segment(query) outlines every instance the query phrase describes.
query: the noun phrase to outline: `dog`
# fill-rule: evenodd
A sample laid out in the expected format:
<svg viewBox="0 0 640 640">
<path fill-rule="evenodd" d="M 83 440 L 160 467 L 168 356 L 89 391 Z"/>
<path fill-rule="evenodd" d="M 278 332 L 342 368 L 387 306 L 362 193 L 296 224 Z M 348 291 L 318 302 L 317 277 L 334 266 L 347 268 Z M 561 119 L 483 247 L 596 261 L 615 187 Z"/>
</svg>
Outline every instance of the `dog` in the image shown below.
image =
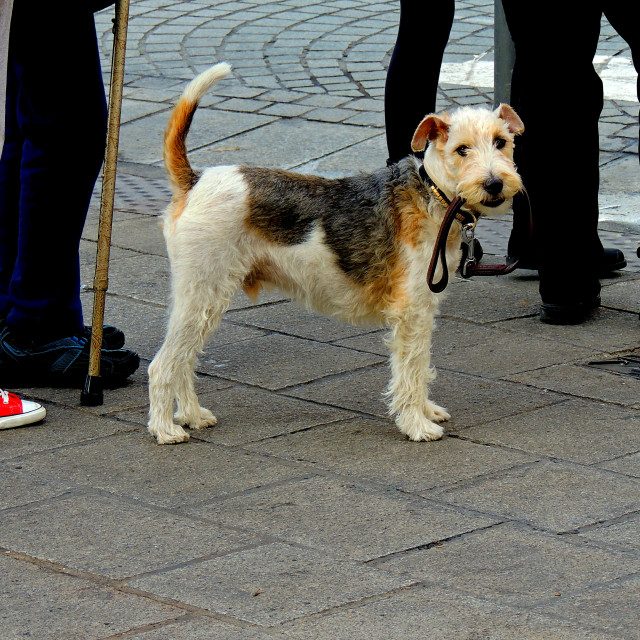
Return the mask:
<svg viewBox="0 0 640 640">
<path fill-rule="evenodd" d="M 410 142 L 415 152 L 425 151 L 423 163 L 411 155 L 397 164 L 366 175 L 332 179 L 267 168 L 234 165 L 208 168 L 200 175 L 189 165 L 185 142 L 193 115 L 205 91 L 232 71 L 227 63 L 219 63 L 192 80 L 175 106 L 165 132 L 164 157 L 174 196 L 162 220 L 171 265 L 172 285 L 170 316 L 165 341 L 149 367 L 150 410 L 148 428 L 159 444 L 184 442 L 190 438 L 183 426 L 199 430 L 217 423 L 210 410 L 200 407 L 193 385 L 195 359 L 240 288 L 254 299 L 263 287 L 276 287 L 306 307 L 351 324 L 388 326 L 392 376 L 386 395 L 390 411 L 401 433 L 413 441 L 431 441 L 443 437 L 442 422 L 450 418 L 448 411 L 429 400 L 428 385 L 436 376 L 430 364 L 431 333 L 440 298 L 427 287 L 427 268 L 446 208 L 444 197 L 462 196 L 475 216 L 506 212 L 522 184 L 513 161 L 514 137 L 525 129 L 512 107 L 503 104 L 494 110 L 466 106 L 453 112 L 425 116 Z M 453 225 L 445 249 L 451 275 L 461 260 L 461 225 Z M 431 185 L 420 175 L 422 163 Z"/>
</svg>

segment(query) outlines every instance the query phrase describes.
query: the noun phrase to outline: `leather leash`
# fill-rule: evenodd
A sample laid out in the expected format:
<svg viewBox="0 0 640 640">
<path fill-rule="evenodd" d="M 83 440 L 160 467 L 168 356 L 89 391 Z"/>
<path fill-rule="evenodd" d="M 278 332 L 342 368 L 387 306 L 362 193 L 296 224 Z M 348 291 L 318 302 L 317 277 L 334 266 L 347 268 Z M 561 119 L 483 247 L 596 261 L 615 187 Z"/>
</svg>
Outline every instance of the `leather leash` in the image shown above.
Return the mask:
<svg viewBox="0 0 640 640">
<path fill-rule="evenodd" d="M 468 252 L 461 270 L 462 277 L 467 278 L 474 276 L 489 276 L 506 275 L 516 269 L 518 265 L 518 260 L 509 263 L 499 264 L 478 265 L 473 254 L 474 230 L 478 219 L 471 213 L 462 209 L 465 203 L 464 199 L 458 196 L 451 201 L 437 189 L 421 163 L 419 172 L 421 177 L 427 184 L 431 192 L 443 205 L 448 207 L 440 227 L 429 266 L 427 277 L 427 282 L 431 292 L 440 293 L 447 287 L 449 277 L 446 258 L 446 246 L 449 233 L 454 220 L 459 222 L 462 226 L 463 241 L 467 244 Z M 526 196 L 530 223 L 530 236 L 533 232 L 531 204 L 527 191 L 523 187 L 522 192 Z M 438 282 L 434 282 L 435 272 L 440 261 L 442 268 L 442 276 Z"/>
</svg>

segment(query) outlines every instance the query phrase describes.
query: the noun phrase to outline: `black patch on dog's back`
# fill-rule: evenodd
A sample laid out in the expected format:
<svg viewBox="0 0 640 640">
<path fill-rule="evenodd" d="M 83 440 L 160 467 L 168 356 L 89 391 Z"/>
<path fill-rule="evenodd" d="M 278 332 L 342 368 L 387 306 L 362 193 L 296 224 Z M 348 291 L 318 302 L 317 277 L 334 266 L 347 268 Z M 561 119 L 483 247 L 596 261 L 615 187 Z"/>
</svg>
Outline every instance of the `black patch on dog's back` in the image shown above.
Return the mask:
<svg viewBox="0 0 640 640">
<path fill-rule="evenodd" d="M 372 280 L 381 275 L 389 266 L 395 253 L 396 232 L 393 211 L 393 178 L 397 169 L 385 168 L 372 174 L 338 179 L 329 179 L 264 168 L 241 167 L 240 171 L 249 184 L 250 192 L 248 224 L 271 242 L 289 245 L 302 244 L 318 225 L 325 231 L 327 245 L 335 252 L 338 265 L 350 277 L 360 283 Z"/>
</svg>

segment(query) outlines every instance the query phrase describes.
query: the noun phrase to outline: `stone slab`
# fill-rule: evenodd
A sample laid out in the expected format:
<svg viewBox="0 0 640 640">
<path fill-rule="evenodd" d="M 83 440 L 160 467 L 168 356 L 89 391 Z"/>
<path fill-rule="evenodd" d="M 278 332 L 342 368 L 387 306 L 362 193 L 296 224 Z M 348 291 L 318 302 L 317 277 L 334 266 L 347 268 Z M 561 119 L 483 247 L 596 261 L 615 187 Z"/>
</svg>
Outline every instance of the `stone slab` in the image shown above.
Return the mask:
<svg viewBox="0 0 640 640">
<path fill-rule="evenodd" d="M 213 392 L 207 392 L 199 394 L 200 403 L 214 412 L 218 421 L 214 427 L 198 432 L 192 432 L 192 437 L 221 445 L 233 446 L 272 438 L 344 419 L 354 415 L 350 412 L 265 391 L 255 387 L 235 386 L 234 388 Z"/>
<path fill-rule="evenodd" d="M 142 300 L 136 300 L 114 292 L 107 296 L 105 307 L 105 323 L 119 326 L 126 334 L 126 347 L 136 351 L 143 359 L 150 360 L 156 355 L 164 340 L 169 316 L 169 310 L 164 306 Z M 233 344 L 267 335 L 266 331 L 248 327 L 239 326 L 223 320 L 218 330 L 209 338 L 205 347 L 205 355 L 200 357 L 206 360 L 208 351 L 217 346 Z M 86 322 L 90 323 L 90 316 L 93 305 L 93 293 L 82 294 L 82 299 L 85 310 Z"/>
<path fill-rule="evenodd" d="M 216 138 L 209 133 L 209 145 L 188 154 L 193 166 L 204 167 L 223 164 L 241 164 L 294 169 L 304 164 L 333 152 L 346 148 L 371 136 L 371 132 L 366 127 L 322 122 L 312 122 L 297 118 L 281 119 L 240 135 L 230 132 L 228 138 L 219 143 L 211 144 Z M 235 113 L 233 121 L 244 122 L 246 117 L 268 117 L 252 114 L 243 114 L 239 119 Z M 195 121 L 192 130 L 197 130 L 198 125 Z M 190 137 L 190 143 L 194 144 Z"/>
<path fill-rule="evenodd" d="M 629 407 L 638 407 L 640 395 L 640 379 L 619 375 L 599 369 L 583 366 L 590 361 L 610 357 L 604 354 L 583 360 L 582 364 L 562 364 L 542 368 L 537 370 L 506 376 L 510 380 L 542 389 L 546 389 L 579 397 L 617 404 Z"/>
<path fill-rule="evenodd" d="M 335 374 L 381 362 L 380 357 L 343 348 L 279 334 L 273 334 L 228 345 L 206 348 L 198 363 L 198 370 L 206 373 L 272 390 L 280 389 L 297 384 L 309 382 L 318 378 Z"/>
<path fill-rule="evenodd" d="M 0 509 L 15 507 L 47 499 L 64 493 L 71 488 L 70 483 L 59 483 L 46 478 L 35 477 L 21 473 L 22 465 L 20 460 L 0 463 L 0 485 L 2 489 L 0 496 Z"/>
<path fill-rule="evenodd" d="M 607 469 L 633 477 L 640 478 L 640 453 L 636 453 L 603 463 L 600 466 Z"/>
<path fill-rule="evenodd" d="M 306 173 L 322 175 L 328 177 L 341 177 L 362 172 L 368 173 L 385 166 L 388 153 L 384 134 L 377 134 L 370 138 L 352 145 L 342 150 L 329 154 L 297 167 L 296 170 Z"/>
<path fill-rule="evenodd" d="M 359 488 L 352 483 L 330 478 L 310 478 L 262 490 L 216 503 L 186 510 L 194 515 L 235 527 L 252 530 L 256 529 L 290 542 L 310 547 L 334 558 L 363 561 L 412 548 L 483 527 L 496 522 L 496 517 L 469 514 L 433 502 Z"/>
<path fill-rule="evenodd" d="M 635 557 L 640 556 L 640 514 L 636 513 L 628 517 L 616 522 L 608 523 L 583 531 L 578 538 L 594 542 L 606 548 L 617 548 L 633 552 Z"/>
<path fill-rule="evenodd" d="M 168 119 L 168 113 L 157 113 L 122 124 L 120 133 L 119 160 L 146 164 L 160 164 L 162 160 L 163 135 Z M 257 127 L 261 127 L 276 120 L 272 117 L 246 113 L 239 119 L 235 113 L 213 109 L 201 108 L 196 111 L 188 139 L 188 148 L 192 149 L 211 144 Z M 209 162 L 205 166 L 215 163 Z"/>
<path fill-rule="evenodd" d="M 355 606 L 303 621 L 290 623 L 283 626 L 284 634 L 291 640 L 316 640 L 320 639 L 343 640 L 384 640 L 400 638 L 427 638 L 453 640 L 537 640 L 541 638 L 559 640 L 624 640 L 625 636 L 611 635 L 560 619 L 489 603 L 434 584 L 414 586 L 389 597 L 378 598 L 360 606 Z"/>
<path fill-rule="evenodd" d="M 175 640 L 179 638 L 191 640 L 274 640 L 274 635 L 251 628 L 249 624 L 234 626 L 220 622 L 212 617 L 201 616 L 194 620 L 193 613 L 189 618 L 177 620 L 176 622 L 171 622 L 161 627 L 154 625 L 155 628 L 128 636 L 128 640 Z"/>
<path fill-rule="evenodd" d="M 633 557 L 621 551 L 604 550 L 580 541 L 571 541 L 572 536 L 558 537 L 513 523 L 506 523 L 443 542 L 428 549 L 412 551 L 375 563 L 378 568 L 400 572 L 403 576 L 428 583 L 438 583 L 479 598 L 490 600 L 496 603 L 528 607 L 560 597 L 571 600 L 574 593 L 587 590 L 600 583 L 632 574 L 640 570 L 640 557 Z"/>
<path fill-rule="evenodd" d="M 640 451 L 640 412 L 624 410 L 614 406 L 583 400 L 571 400 L 476 427 L 471 427 L 464 432 L 464 436 L 474 441 L 517 449 L 535 455 L 542 455 L 584 464 L 592 464 L 631 453 Z"/>
<path fill-rule="evenodd" d="M 307 462 L 322 470 L 327 470 L 345 477 L 352 477 L 413 493 L 456 483 L 533 460 L 534 458 L 508 449 L 478 445 L 455 438 L 446 438 L 442 441 L 417 443 L 407 440 L 390 421 L 377 421 L 358 418 L 276 439 L 249 445 L 244 448 L 290 460 Z"/>
<path fill-rule="evenodd" d="M 117 579 L 123 578 L 180 564 L 197 558 L 223 553 L 246 546 L 251 540 L 251 536 L 213 524 L 147 507 L 142 504 L 96 493 L 74 492 L 39 503 L 3 511 L 3 525 L 0 532 L 0 547 L 57 563 L 63 566 Z"/>
<path fill-rule="evenodd" d="M 578 327 L 567 325 L 551 325 L 540 322 L 538 317 L 519 319 L 503 323 L 504 328 L 516 332 L 545 339 L 554 343 L 559 342 L 589 349 L 595 352 L 615 352 L 635 347 L 638 343 L 638 318 L 632 314 L 615 311 L 608 309 L 599 309 L 594 317 L 586 321 Z"/>
<path fill-rule="evenodd" d="M 62 406 L 48 402 L 58 390 L 41 389 L 35 390 L 26 390 L 14 389 L 19 396 L 27 399 L 31 398 L 43 403 L 47 411 L 47 416 L 43 422 L 19 428 L 0 430 L 0 459 L 12 459 L 35 452 L 53 450 L 67 445 L 104 437 L 134 429 L 135 426 L 124 424 L 116 420 L 93 416 L 80 409 L 74 409 L 71 403 Z M 80 390 L 62 390 L 68 394 L 74 394 L 78 405 Z"/>
<path fill-rule="evenodd" d="M 0 618 L 2 626 L 2 637 L 6 640 L 16 640 L 24 638 L 37 638 L 41 640 L 85 640 L 123 634 L 133 628 L 153 625 L 176 618 L 182 613 L 181 609 L 117 590 L 111 587 L 68 575 L 50 567 L 43 567 L 1 553 L 0 558 L 0 573 L 2 577 L 3 602 L 0 606 Z"/>
<path fill-rule="evenodd" d="M 327 317 L 301 309 L 295 302 L 284 302 L 263 307 L 231 312 L 226 316 L 228 321 L 283 333 L 320 342 L 332 342 L 357 335 L 365 334 L 375 329 L 345 324 Z"/>
<path fill-rule="evenodd" d="M 565 462 L 542 461 L 516 469 L 511 469 L 463 486 L 446 489 L 428 494 L 455 505 L 491 514 L 495 517 L 514 519 L 551 532 L 567 532 L 599 522 L 614 519 L 637 510 L 640 481 L 610 472 Z"/>
<path fill-rule="evenodd" d="M 546 614 L 575 623 L 592 625 L 602 630 L 603 633 L 626 640 L 638 640 L 640 636 L 640 627 L 638 623 L 638 603 L 640 599 L 640 574 L 630 577 L 612 581 L 607 584 L 573 596 L 570 600 L 566 599 L 550 602 L 537 608 Z"/>
<path fill-rule="evenodd" d="M 440 310 L 443 316 L 467 320 L 478 323 L 489 323 L 537 314 L 539 300 L 537 279 L 517 273 L 517 275 L 510 275 L 500 278 L 486 278 L 478 277 L 467 280 L 460 278 L 454 278 L 443 295 Z M 482 242 L 480 230 L 476 236 Z M 503 262 L 503 256 L 495 262 Z"/>
<path fill-rule="evenodd" d="M 109 442 L 93 441 L 76 446 L 28 456 L 20 461 L 22 473 L 30 475 L 34 479 L 50 480 L 61 485 L 105 491 L 128 500 L 170 508 L 182 508 L 209 502 L 247 491 L 307 476 L 308 472 L 293 465 L 284 465 L 260 455 L 226 449 L 206 443 L 195 441 L 179 447 L 158 446 L 150 434 L 144 432 L 124 434 L 110 438 Z"/>
<path fill-rule="evenodd" d="M 408 585 L 411 581 L 379 570 L 351 562 L 338 562 L 315 552 L 278 543 L 247 550 L 154 575 L 140 578 L 131 582 L 132 586 L 216 612 L 228 615 L 256 624 L 273 625 L 385 592 Z"/>
<path fill-rule="evenodd" d="M 562 401 L 564 397 L 557 394 L 532 389 L 512 383 L 488 379 L 440 369 L 436 361 L 437 378 L 430 387 L 430 398 L 450 412 L 452 419 L 443 425 L 447 433 L 454 433 L 466 427 L 482 424 L 488 421 L 517 414 L 521 412 Z M 337 377 L 286 390 L 286 394 L 388 419 L 387 407 L 382 396 L 390 379 L 390 370 L 388 366 L 381 365 Z M 361 346 L 368 337 L 364 337 L 357 344 Z M 356 345 L 355 339 L 347 342 L 351 345 Z"/>
<path fill-rule="evenodd" d="M 640 279 L 633 279 L 624 281 L 604 288 L 602 298 L 604 305 L 617 309 L 624 310 L 637 315 L 640 311 Z"/>
</svg>

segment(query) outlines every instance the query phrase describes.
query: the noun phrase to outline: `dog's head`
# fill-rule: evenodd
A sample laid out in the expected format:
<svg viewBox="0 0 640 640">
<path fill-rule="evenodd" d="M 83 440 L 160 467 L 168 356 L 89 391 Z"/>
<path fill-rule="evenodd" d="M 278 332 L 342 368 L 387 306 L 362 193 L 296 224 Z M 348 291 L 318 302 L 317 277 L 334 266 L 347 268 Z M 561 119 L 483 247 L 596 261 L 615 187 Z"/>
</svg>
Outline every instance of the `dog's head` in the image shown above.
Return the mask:
<svg viewBox="0 0 640 640">
<path fill-rule="evenodd" d="M 424 164 L 427 171 L 438 187 L 451 198 L 458 195 L 466 200 L 467 206 L 485 215 L 505 212 L 509 209 L 513 196 L 522 189 L 522 182 L 513 162 L 514 138 L 525 130 L 520 118 L 509 105 L 503 104 L 493 111 L 476 107 L 464 107 L 451 113 L 430 114 L 419 124 L 412 141 L 412 150 L 425 151 Z"/>
</svg>

